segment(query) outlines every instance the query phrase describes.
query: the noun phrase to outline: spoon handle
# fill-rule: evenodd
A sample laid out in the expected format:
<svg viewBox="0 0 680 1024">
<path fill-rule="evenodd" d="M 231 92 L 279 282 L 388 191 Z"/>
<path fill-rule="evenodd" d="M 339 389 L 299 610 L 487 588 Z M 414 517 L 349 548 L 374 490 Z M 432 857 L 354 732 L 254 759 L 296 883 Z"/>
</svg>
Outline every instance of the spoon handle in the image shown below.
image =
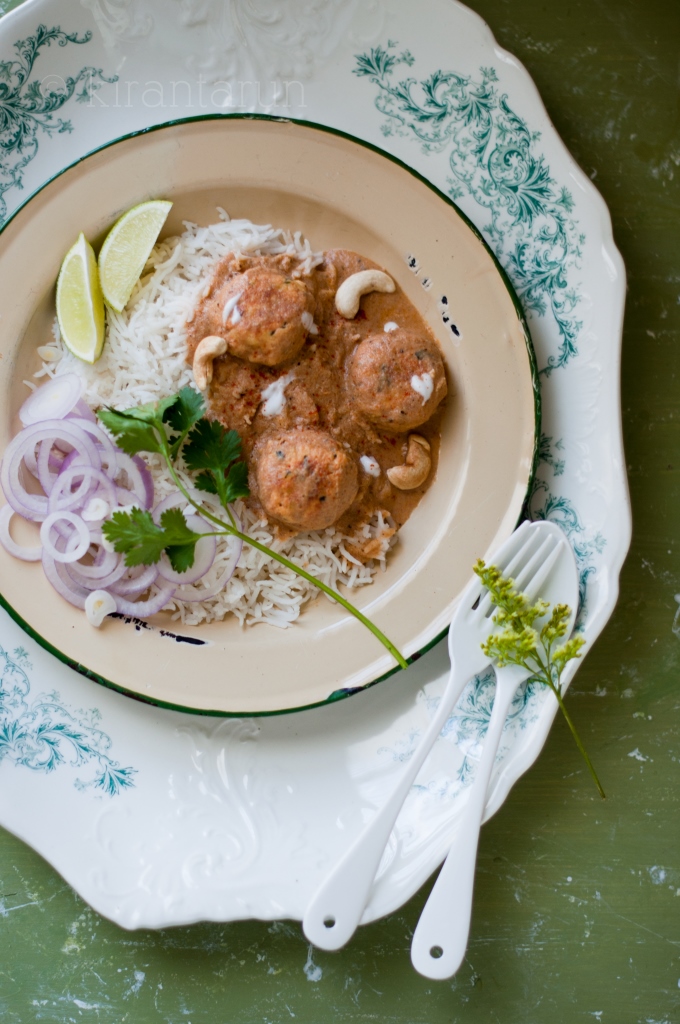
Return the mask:
<svg viewBox="0 0 680 1024">
<path fill-rule="evenodd" d="M 330 950 L 339 949 L 351 938 L 360 921 L 385 848 L 404 801 L 422 765 L 450 715 L 468 678 L 480 669 L 475 665 L 458 665 L 454 662 L 435 716 L 404 769 L 395 788 L 378 811 L 313 895 L 303 918 L 303 930 L 309 941 L 319 948 Z"/>
<path fill-rule="evenodd" d="M 496 692 L 483 750 L 450 850 L 421 915 L 412 939 L 411 956 L 413 966 L 421 974 L 432 979 L 447 979 L 457 971 L 465 955 L 469 932 L 476 860 L 479 832 L 486 802 L 488 785 L 509 708 L 518 686 L 530 673 L 513 666 L 496 670 Z"/>
</svg>

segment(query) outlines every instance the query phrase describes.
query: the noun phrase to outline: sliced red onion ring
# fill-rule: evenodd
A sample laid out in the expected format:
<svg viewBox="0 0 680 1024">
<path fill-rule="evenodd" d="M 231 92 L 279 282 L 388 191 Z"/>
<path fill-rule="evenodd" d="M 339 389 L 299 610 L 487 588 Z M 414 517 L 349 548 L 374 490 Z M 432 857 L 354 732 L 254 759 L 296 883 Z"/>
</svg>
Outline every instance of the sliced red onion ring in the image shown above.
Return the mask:
<svg viewBox="0 0 680 1024">
<path fill-rule="evenodd" d="M 67 402 L 60 388 L 55 386 L 53 398 L 70 405 L 62 420 L 37 418 L 48 406 L 26 401 L 26 426 L 8 447 L 0 469 L 0 483 L 10 503 L 0 511 L 0 542 L 13 554 L 28 561 L 41 559 L 46 576 L 61 596 L 80 609 L 99 592 L 116 601 L 117 612 L 146 619 L 163 609 L 176 593 L 181 600 L 198 601 L 214 596 L 228 583 L 240 556 L 242 544 L 231 537 L 228 561 L 218 579 L 208 587 L 195 586 L 213 565 L 216 549 L 216 537 L 203 537 L 197 544 L 194 565 L 184 573 L 175 573 L 166 555 L 157 566 L 127 568 L 121 555 L 104 548 L 100 522 L 86 523 L 79 514 L 94 497 L 103 499 L 112 511 L 121 505 L 136 504 L 151 510 L 154 499 L 153 479 L 145 462 L 138 456 L 131 457 L 117 448 L 100 427 L 78 393 Z M 15 511 L 33 522 L 43 520 L 41 530 L 42 549 L 20 547 L 9 534 L 9 523 Z M 21 483 L 20 474 L 23 466 L 41 481 L 47 496 L 31 494 Z M 153 514 L 157 522 L 165 510 L 187 502 L 179 491 L 160 502 Z M 212 533 L 213 529 L 200 513 L 187 515 L 188 525 L 197 532 Z M 130 600 L 145 594 L 154 583 L 158 591 L 146 600 Z M 207 495 L 191 490 L 192 498 L 202 505 Z M 38 392 L 48 391 L 46 384 Z M 80 561 L 87 555 L 87 564 Z"/>
<path fill-rule="evenodd" d="M 68 511 L 58 511 L 47 515 L 41 526 L 40 535 L 44 550 L 57 562 L 74 562 L 81 558 L 88 552 L 91 542 L 90 532 L 85 522 L 78 516 Z M 59 550 L 59 546 L 52 541 L 50 536 L 53 525 L 63 522 L 70 523 L 78 535 L 78 544 L 72 547 L 69 543 L 64 550 Z"/>
<path fill-rule="evenodd" d="M 26 453 L 35 451 L 36 444 L 46 440 L 54 444 L 55 439 L 59 438 L 71 444 L 87 463 L 97 469 L 101 468 L 101 459 L 97 447 L 91 438 L 73 421 L 62 421 L 52 420 L 34 424 L 25 428 L 11 441 L 6 450 L 0 468 L 0 484 L 10 505 L 21 515 L 33 521 L 41 521 L 48 513 L 48 500 L 46 496 L 30 494 L 24 487 L 20 479 L 20 470 Z"/>
<path fill-rule="evenodd" d="M 24 426 L 29 426 L 35 423 L 64 418 L 70 413 L 78 403 L 83 389 L 81 380 L 75 373 L 68 373 L 50 379 L 44 384 L 38 388 L 28 397 L 19 410 L 19 418 Z"/>
<path fill-rule="evenodd" d="M 162 513 L 168 509 L 176 507 L 183 504 L 186 505 L 192 514 L 200 515 L 201 510 L 194 507 L 180 491 L 174 491 L 160 502 L 152 512 L 152 516 L 155 522 L 159 524 Z M 200 505 L 204 503 L 209 504 L 212 496 L 204 492 L 199 491 L 194 488 L 189 488 L 188 493 L 195 502 Z M 230 506 L 231 512 L 234 517 L 237 528 L 241 529 L 240 523 L 232 505 Z M 219 501 L 215 498 L 216 507 L 220 508 Z"/>
<path fill-rule="evenodd" d="M 82 465 L 88 464 L 86 459 L 70 445 L 58 440 L 53 443 L 49 440 L 45 440 L 40 444 L 36 461 L 37 471 L 37 476 L 46 494 L 50 494 L 60 473 L 64 468 L 65 462 L 68 468 L 75 463 Z M 23 462 L 26 464 L 26 457 Z M 63 450 L 68 447 L 68 451 Z"/>
<path fill-rule="evenodd" d="M 85 609 L 85 601 L 88 595 L 89 591 L 75 583 L 69 575 L 64 564 L 56 561 L 43 549 L 42 558 L 42 566 L 48 580 L 59 594 L 76 607 Z"/>
<path fill-rule="evenodd" d="M 37 458 L 35 448 L 27 450 L 24 456 L 24 465 L 31 475 L 37 479 L 38 475 L 37 462 Z"/>
<path fill-rule="evenodd" d="M 37 561 L 41 560 L 42 554 L 42 547 L 26 547 L 18 544 L 12 537 L 10 531 L 10 523 L 12 516 L 16 514 L 13 508 L 8 504 L 0 508 L 0 542 L 9 553 L 15 557 L 25 561 Z"/>
<path fill-rule="evenodd" d="M 152 475 L 146 463 L 138 454 L 131 458 L 139 470 L 141 475 L 145 491 L 146 499 L 146 508 L 151 509 L 153 505 L 155 497 L 155 490 Z"/>
<path fill-rule="evenodd" d="M 66 565 L 67 572 L 71 579 L 79 586 L 88 591 L 100 589 L 106 589 L 112 587 L 125 572 L 125 566 L 122 557 L 119 563 L 115 566 L 113 570 L 103 577 L 95 578 L 83 575 L 80 570 L 84 567 L 79 563 L 70 563 Z"/>
<path fill-rule="evenodd" d="M 206 536 L 196 542 L 194 556 L 194 563 L 187 571 L 179 572 L 174 570 L 166 553 L 162 553 L 158 566 L 159 575 L 164 579 L 177 585 L 194 583 L 205 575 L 213 564 L 216 551 L 216 541 L 214 536 Z M 195 532 L 203 533 L 207 530 L 212 531 L 213 527 L 209 525 L 198 514 L 186 517 L 187 526 Z"/>
<path fill-rule="evenodd" d="M 212 585 L 202 588 L 193 585 L 178 587 L 174 594 L 175 599 L 187 602 L 193 602 L 204 601 L 214 597 L 223 590 L 233 575 L 242 550 L 242 542 L 237 538 L 231 538 L 235 554 L 230 558 L 224 571 Z"/>
<path fill-rule="evenodd" d="M 63 463 L 70 453 L 66 453 L 56 447 L 49 452 L 48 465 L 49 470 L 58 474 L 63 467 Z M 73 452 L 72 447 L 69 451 Z M 44 445 L 48 442 L 44 442 L 42 444 Z"/>
<path fill-rule="evenodd" d="M 88 417 L 77 415 L 75 411 L 67 417 L 67 421 L 73 423 L 81 429 L 95 441 L 102 465 L 111 476 L 115 476 L 117 469 L 117 454 L 119 450 L 97 422 L 93 414 Z M 80 464 L 84 460 L 74 451 L 72 446 L 61 440 L 55 440 L 55 448 L 64 453 L 70 461 L 65 465 L 69 466 L 77 457 Z"/>
<path fill-rule="evenodd" d="M 175 586 L 168 582 L 163 582 L 160 586 L 157 594 L 145 601 L 133 602 L 117 595 L 115 596 L 117 611 L 122 614 L 140 618 L 147 618 L 162 610 L 172 598 L 175 592 Z"/>
<path fill-rule="evenodd" d="M 140 501 L 135 493 L 125 488 L 116 486 L 116 493 L 118 504 L 123 507 L 132 506 L 140 507 Z"/>
<path fill-rule="evenodd" d="M 66 415 L 70 418 L 76 418 L 85 419 L 93 423 L 98 422 L 95 414 L 83 399 L 79 399 L 71 412 Z"/>
<path fill-rule="evenodd" d="M 155 508 L 152 513 L 155 524 L 160 524 L 160 520 L 162 513 L 168 509 L 176 507 L 183 504 L 189 508 L 194 513 L 196 511 L 184 495 L 179 491 L 174 491 L 163 499 Z M 194 489 L 189 489 L 188 493 L 199 505 L 204 499 L 205 495 Z"/>
<path fill-rule="evenodd" d="M 222 591 L 231 578 L 238 564 L 243 548 L 243 543 L 240 538 L 232 537 L 222 538 L 229 546 L 229 556 L 224 571 L 212 585 L 204 587 L 192 586 L 179 587 L 174 595 L 176 599 L 189 602 L 202 601 L 210 599 Z M 241 531 L 241 524 L 232 507 L 232 512 L 237 528 Z"/>
<path fill-rule="evenodd" d="M 106 589 L 110 581 L 114 582 L 124 575 L 126 569 L 123 558 L 119 553 L 106 551 L 101 546 L 92 564 L 87 565 L 78 563 L 69 563 L 70 575 L 84 586 L 87 586 L 86 580 L 92 580 L 102 589 Z M 114 577 L 111 581 L 108 577 Z"/>
<path fill-rule="evenodd" d="M 96 492 L 98 497 L 103 497 L 113 509 L 118 503 L 116 489 L 109 477 L 101 471 L 87 466 L 71 465 L 71 467 L 60 474 L 49 496 L 48 503 L 48 509 L 50 513 L 64 510 L 78 510 L 84 507 Z M 75 491 L 71 491 L 70 487 L 79 480 L 81 480 Z"/>
<path fill-rule="evenodd" d="M 49 443 L 50 448 L 50 452 L 48 460 L 48 467 L 51 472 L 59 473 L 63 467 L 65 459 L 69 456 L 65 452 L 53 446 L 48 442 L 42 442 L 41 444 Z M 24 457 L 24 466 L 37 480 L 38 476 L 38 468 L 36 452 L 28 450 Z M 73 452 L 72 446 L 68 446 L 71 452 Z"/>
<path fill-rule="evenodd" d="M 87 418 L 72 418 L 67 421 L 79 427 L 85 432 L 91 436 L 96 443 L 107 452 L 114 454 L 117 456 L 120 450 L 115 445 L 108 435 L 104 431 L 97 422 L 93 422 Z"/>
<path fill-rule="evenodd" d="M 64 472 L 72 467 L 75 461 L 79 459 L 79 464 L 83 464 L 82 456 L 74 450 L 73 450 L 65 456 L 60 468 L 60 472 Z M 25 462 L 27 461 L 25 457 Z"/>
<path fill-rule="evenodd" d="M 118 479 L 118 473 L 125 472 L 128 479 L 128 490 L 132 490 L 144 509 L 149 509 L 153 506 L 154 496 L 154 487 L 152 478 L 147 466 L 139 456 L 132 457 L 122 452 L 116 451 L 116 458 L 119 472 L 109 473 Z"/>
<path fill-rule="evenodd" d="M 127 577 L 120 578 L 117 582 L 110 586 L 110 590 L 116 595 L 126 597 L 142 595 L 158 578 L 158 569 L 157 565 L 145 566 L 140 566 L 127 569 Z"/>
<path fill-rule="evenodd" d="M 54 446 L 50 441 L 46 440 L 40 444 L 37 460 L 38 479 L 45 493 L 49 495 L 57 478 L 57 472 L 50 472 L 50 461 L 54 462 L 57 454 L 53 455 Z"/>
</svg>

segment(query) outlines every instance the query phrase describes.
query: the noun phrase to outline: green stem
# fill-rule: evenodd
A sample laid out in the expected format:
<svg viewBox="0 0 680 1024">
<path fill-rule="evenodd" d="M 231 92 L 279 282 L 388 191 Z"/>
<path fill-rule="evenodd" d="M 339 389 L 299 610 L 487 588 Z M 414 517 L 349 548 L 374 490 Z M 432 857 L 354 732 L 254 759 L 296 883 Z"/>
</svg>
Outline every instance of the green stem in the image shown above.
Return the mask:
<svg viewBox="0 0 680 1024">
<path fill-rule="evenodd" d="M 572 721 L 564 703 L 562 697 L 559 687 L 556 687 L 551 680 L 546 677 L 546 681 L 554 693 L 560 708 L 580 752 L 584 759 L 601 797 L 605 799 L 606 795 L 601 784 L 594 767 Z"/>
<path fill-rule="evenodd" d="M 165 446 L 164 452 L 171 475 L 181 493 L 202 516 L 220 527 L 223 532 L 234 536 L 272 558 L 309 582 L 322 591 L 343 607 L 367 628 L 383 645 L 395 659 L 401 668 L 407 668 L 408 664 L 397 648 L 375 624 L 339 593 L 285 557 L 215 516 L 196 502 L 190 495 L 182 483 L 168 455 L 167 446 Z"/>
</svg>

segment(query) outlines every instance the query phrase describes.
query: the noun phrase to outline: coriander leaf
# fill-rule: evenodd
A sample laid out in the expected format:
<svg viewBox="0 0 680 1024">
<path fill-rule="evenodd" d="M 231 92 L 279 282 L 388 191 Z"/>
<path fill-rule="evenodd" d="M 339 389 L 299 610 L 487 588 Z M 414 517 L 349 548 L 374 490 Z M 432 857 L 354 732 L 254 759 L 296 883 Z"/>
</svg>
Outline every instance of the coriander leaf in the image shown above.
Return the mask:
<svg viewBox="0 0 680 1024">
<path fill-rule="evenodd" d="M 171 460 L 175 460 L 188 432 L 203 415 L 205 408 L 203 397 L 192 388 L 186 385 L 175 397 L 175 402 L 164 411 L 163 421 L 179 433 L 169 438 Z"/>
<path fill-rule="evenodd" d="M 207 471 L 202 471 L 195 479 L 194 484 L 197 489 L 213 494 L 217 494 L 218 492 L 214 477 L 212 473 Z"/>
<path fill-rule="evenodd" d="M 200 473 L 195 480 L 195 485 L 197 489 L 213 494 L 217 494 L 225 508 L 237 499 L 248 497 L 250 493 L 248 482 L 248 469 L 246 463 L 239 462 L 232 466 L 227 475 L 222 471 L 207 470 Z"/>
<path fill-rule="evenodd" d="M 175 397 L 175 401 L 165 409 L 162 418 L 164 423 L 168 424 L 170 428 L 185 435 L 204 414 L 205 408 L 204 400 L 202 395 L 189 386 L 185 386 Z"/>
<path fill-rule="evenodd" d="M 148 403 L 135 407 L 129 408 L 119 414 L 121 415 L 151 425 L 158 425 L 163 421 L 166 411 L 178 401 L 179 395 L 173 395 L 160 400 L 155 403 Z"/>
<path fill-rule="evenodd" d="M 119 415 L 123 415 L 127 418 L 141 422 L 146 423 L 150 425 L 155 423 L 158 418 L 155 403 L 148 403 L 137 407 L 133 407 L 125 410 Z"/>
<path fill-rule="evenodd" d="M 173 569 L 177 572 L 185 572 L 193 566 L 195 557 L 195 542 L 191 544 L 181 545 L 169 545 L 165 550 Z"/>
<path fill-rule="evenodd" d="M 235 430 L 226 430 L 218 421 L 201 419 L 193 428 L 189 434 L 188 441 L 183 450 L 183 457 L 188 470 L 199 470 L 224 471 L 241 455 L 241 439 Z"/>
<path fill-rule="evenodd" d="M 167 538 L 168 544 L 182 544 L 196 541 L 201 536 L 197 534 L 188 527 L 184 513 L 178 507 L 167 509 L 161 514 L 160 520 L 160 524 L 165 532 Z"/>
<path fill-rule="evenodd" d="M 123 451 L 132 456 L 141 452 L 161 452 L 162 448 L 156 431 L 152 425 L 131 416 L 127 412 L 123 413 L 108 408 L 99 410 L 97 414 L 99 418 L 114 436 L 118 445 Z"/>
<path fill-rule="evenodd" d="M 250 496 L 250 490 L 248 484 L 248 468 L 246 462 L 239 462 L 232 466 L 227 476 L 225 502 L 230 503 L 239 498 L 244 498 Z"/>
<path fill-rule="evenodd" d="M 156 416 L 159 422 L 164 422 L 167 411 L 176 404 L 179 398 L 179 393 L 160 400 L 156 403 L 155 409 L 156 411 Z"/>
<path fill-rule="evenodd" d="M 190 568 L 194 564 L 195 546 L 200 537 L 200 535 L 191 530 L 187 524 L 185 516 L 179 508 L 171 508 L 162 513 L 160 521 L 165 537 L 165 549 L 174 571 L 183 572 Z"/>
<path fill-rule="evenodd" d="M 154 522 L 150 512 L 135 507 L 130 512 L 116 511 L 102 526 L 103 535 L 114 547 L 116 551 L 125 554 L 125 563 L 129 566 L 157 564 L 165 545 L 165 531 Z"/>
<path fill-rule="evenodd" d="M 185 516 L 179 508 L 171 508 L 162 513 L 160 522 L 164 532 L 165 544 L 165 550 L 173 569 L 177 572 L 184 572 L 193 566 L 195 555 L 195 547 L 200 536 L 188 527 Z"/>
<path fill-rule="evenodd" d="M 187 526 L 185 517 L 179 509 L 168 509 L 162 514 L 160 525 L 155 523 L 150 512 L 135 507 L 129 512 L 116 511 L 102 527 L 102 531 L 107 540 L 114 545 L 114 550 L 125 554 L 125 563 L 129 566 L 156 564 L 164 550 L 168 549 L 168 555 L 175 571 L 184 571 L 192 565 L 194 560 L 194 549 L 199 536 Z"/>
<path fill-rule="evenodd" d="M 178 395 L 172 395 L 153 403 L 146 404 L 126 410 L 126 414 L 147 423 L 159 423 L 163 421 L 166 411 L 176 403 L 178 399 Z"/>
</svg>

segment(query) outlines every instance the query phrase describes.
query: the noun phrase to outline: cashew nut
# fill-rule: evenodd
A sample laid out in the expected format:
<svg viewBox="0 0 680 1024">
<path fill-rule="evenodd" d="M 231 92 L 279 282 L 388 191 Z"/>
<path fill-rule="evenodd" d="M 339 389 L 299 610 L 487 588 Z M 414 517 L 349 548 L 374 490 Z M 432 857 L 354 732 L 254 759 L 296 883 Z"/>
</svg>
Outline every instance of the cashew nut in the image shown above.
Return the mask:
<svg viewBox="0 0 680 1024">
<path fill-rule="evenodd" d="M 226 353 L 227 349 L 227 341 L 219 336 L 207 336 L 200 341 L 195 351 L 192 366 L 195 383 L 200 390 L 205 392 L 213 377 L 213 359 Z"/>
<path fill-rule="evenodd" d="M 416 434 L 409 435 L 407 454 L 404 465 L 393 467 L 387 470 L 387 475 L 391 483 L 400 490 L 407 490 L 414 489 L 422 485 L 428 477 L 431 466 L 430 445 L 426 439 Z"/>
<path fill-rule="evenodd" d="M 335 300 L 335 305 L 338 312 L 347 319 L 353 319 L 358 312 L 362 295 L 375 291 L 386 293 L 392 293 L 395 289 L 394 281 L 388 274 L 376 269 L 369 269 L 355 273 L 345 279 L 336 291 Z"/>
</svg>

